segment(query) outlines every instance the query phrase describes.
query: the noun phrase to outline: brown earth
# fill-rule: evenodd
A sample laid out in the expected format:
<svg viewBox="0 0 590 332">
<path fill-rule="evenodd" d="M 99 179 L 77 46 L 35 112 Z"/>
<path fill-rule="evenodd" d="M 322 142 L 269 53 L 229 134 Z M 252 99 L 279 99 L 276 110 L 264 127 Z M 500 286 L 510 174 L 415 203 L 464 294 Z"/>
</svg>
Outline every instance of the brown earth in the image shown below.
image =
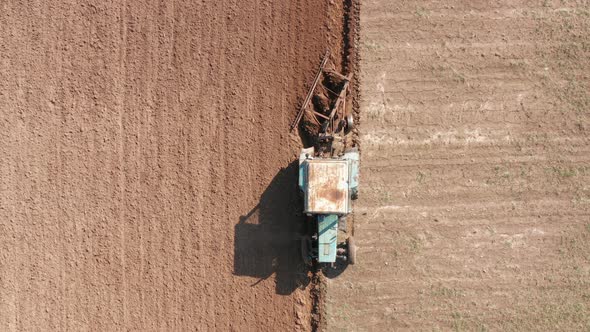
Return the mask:
<svg viewBox="0 0 590 332">
<path fill-rule="evenodd" d="M 313 0 L 287 1 L 71 1 L 3 1 L 0 9 L 0 330 L 281 330 L 310 329 L 309 275 L 300 263 L 297 233 L 301 224 L 294 161 L 301 143 L 296 135 L 288 135 L 288 127 L 328 43 L 333 45 L 334 62 L 341 64 L 342 28 L 342 4 Z"/>
<path fill-rule="evenodd" d="M 355 205 L 355 238 L 358 248 L 357 264 L 328 282 L 327 330 L 372 331 L 411 330 L 493 330 L 578 331 L 590 329 L 590 77 L 590 7 L 588 1 L 413 1 L 365 0 L 361 9 L 361 68 L 362 72 L 361 131 L 362 154 L 360 199 Z"/>
</svg>

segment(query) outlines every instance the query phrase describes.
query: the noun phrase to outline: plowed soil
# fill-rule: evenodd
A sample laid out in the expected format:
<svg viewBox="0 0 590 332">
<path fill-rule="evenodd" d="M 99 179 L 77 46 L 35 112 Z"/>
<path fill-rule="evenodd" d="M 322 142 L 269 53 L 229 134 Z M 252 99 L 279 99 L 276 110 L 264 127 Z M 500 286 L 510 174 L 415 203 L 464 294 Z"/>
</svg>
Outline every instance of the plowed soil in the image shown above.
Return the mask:
<svg viewBox="0 0 590 332">
<path fill-rule="evenodd" d="M 329 281 L 327 310 L 329 331 L 370 331 L 414 330 L 419 331 L 582 331 L 590 329 L 590 93 L 590 14 L 588 1 L 411 1 L 365 0 L 361 9 L 361 145 L 362 149 L 360 197 L 355 206 L 355 238 L 358 249 L 357 264 L 345 270 L 338 278 Z"/>
<path fill-rule="evenodd" d="M 302 142 L 287 131 L 327 45 L 341 39 L 341 5 L 315 0 L 285 1 L 2 1 L 0 8 L 0 330 L 241 330 L 310 330 L 309 276 L 300 261 L 297 234 L 300 224 L 295 168 L 292 163 Z"/>
</svg>

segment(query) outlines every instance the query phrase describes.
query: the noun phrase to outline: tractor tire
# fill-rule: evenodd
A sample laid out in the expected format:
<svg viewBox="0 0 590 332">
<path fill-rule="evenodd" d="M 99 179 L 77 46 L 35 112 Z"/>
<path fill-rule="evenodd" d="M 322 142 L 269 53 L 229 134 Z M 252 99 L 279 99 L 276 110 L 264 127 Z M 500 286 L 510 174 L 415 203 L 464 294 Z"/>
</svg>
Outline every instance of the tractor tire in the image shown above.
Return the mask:
<svg viewBox="0 0 590 332">
<path fill-rule="evenodd" d="M 350 265 L 354 265 L 356 262 L 356 248 L 353 237 L 352 236 L 347 238 L 347 246 L 348 262 Z"/>
<path fill-rule="evenodd" d="M 354 128 L 355 126 L 354 122 L 354 118 L 352 114 L 348 114 L 345 119 L 345 134 L 347 134 L 351 132 Z"/>
<path fill-rule="evenodd" d="M 310 266 L 312 265 L 312 260 L 310 256 L 311 248 L 311 238 L 307 235 L 301 237 L 301 253 L 302 259 L 305 265 Z"/>
</svg>

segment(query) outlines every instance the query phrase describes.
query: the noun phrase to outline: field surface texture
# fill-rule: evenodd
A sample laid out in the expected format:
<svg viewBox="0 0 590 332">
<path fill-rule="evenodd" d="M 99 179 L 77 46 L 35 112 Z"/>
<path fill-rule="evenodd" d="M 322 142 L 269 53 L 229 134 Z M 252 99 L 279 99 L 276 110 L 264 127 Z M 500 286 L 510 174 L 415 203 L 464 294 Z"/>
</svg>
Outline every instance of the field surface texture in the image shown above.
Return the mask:
<svg viewBox="0 0 590 332">
<path fill-rule="evenodd" d="M 1 1 L 0 11 L 0 330 L 85 330 L 108 331 L 121 330 L 286 331 L 311 329 L 309 278 L 299 259 L 300 204 L 296 185 L 297 173 L 293 163 L 301 143 L 296 135 L 289 135 L 287 130 L 333 32 L 329 31 L 330 2 L 310 0 L 288 1 L 73 1 Z"/>
<path fill-rule="evenodd" d="M 479 331 L 495 330 L 578 331 L 590 329 L 590 44 L 590 3 L 584 1 L 410 1 L 364 0 L 361 9 L 361 193 L 355 208 L 355 237 L 358 248 L 358 263 L 328 283 L 327 320 L 330 331 L 452 330 Z"/>
</svg>

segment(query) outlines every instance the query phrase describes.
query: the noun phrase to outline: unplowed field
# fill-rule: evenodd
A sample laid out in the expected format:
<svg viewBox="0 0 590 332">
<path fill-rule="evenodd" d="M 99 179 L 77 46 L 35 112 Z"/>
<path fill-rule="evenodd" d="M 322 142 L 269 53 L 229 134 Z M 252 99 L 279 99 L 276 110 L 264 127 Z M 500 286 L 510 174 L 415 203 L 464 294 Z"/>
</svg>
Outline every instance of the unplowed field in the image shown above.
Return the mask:
<svg viewBox="0 0 590 332">
<path fill-rule="evenodd" d="M 327 310 L 329 331 L 448 330 L 484 331 L 489 330 L 581 331 L 590 329 L 590 40 L 590 7 L 588 1 L 412 1 L 365 0 L 361 9 L 361 143 L 362 149 L 360 198 L 355 207 L 355 237 L 358 248 L 358 263 L 329 283 Z"/>
<path fill-rule="evenodd" d="M 342 23 L 333 13 L 341 11 L 341 5 L 315 0 L 285 1 L 87 1 L 1 1 L 0 12 L 0 330 L 209 330 L 306 330 L 310 328 L 309 277 L 300 262 L 297 234 L 300 224 L 295 168 L 289 167 L 302 143 L 287 131 L 328 43 L 340 40 Z"/>
</svg>

